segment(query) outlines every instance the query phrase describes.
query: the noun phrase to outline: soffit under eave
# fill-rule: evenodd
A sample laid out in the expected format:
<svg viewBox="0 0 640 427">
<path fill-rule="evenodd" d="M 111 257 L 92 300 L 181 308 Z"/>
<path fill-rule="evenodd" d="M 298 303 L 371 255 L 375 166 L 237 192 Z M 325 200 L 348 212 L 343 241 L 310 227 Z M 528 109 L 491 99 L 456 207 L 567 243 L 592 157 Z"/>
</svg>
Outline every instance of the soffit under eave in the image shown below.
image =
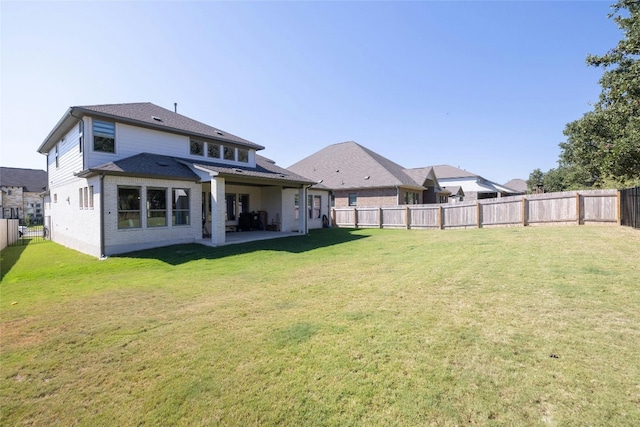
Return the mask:
<svg viewBox="0 0 640 427">
<path fill-rule="evenodd" d="M 225 183 L 237 185 L 248 185 L 271 186 L 292 186 L 296 188 L 307 185 L 314 184 L 310 182 L 292 180 L 282 179 L 273 179 L 258 177 L 244 177 L 237 174 L 228 174 L 220 173 L 217 177 L 225 178 Z"/>
<path fill-rule="evenodd" d="M 73 111 L 73 107 L 68 109 L 58 122 L 50 132 L 37 150 L 40 153 L 45 155 L 49 153 L 50 149 L 52 149 L 73 126 L 82 119 L 72 115 Z"/>
<path fill-rule="evenodd" d="M 107 176 L 127 177 L 136 178 L 161 179 L 179 181 L 183 181 L 201 183 L 200 177 L 195 176 L 193 177 L 183 177 L 167 175 L 149 174 L 102 170 L 89 169 L 75 174 L 76 177 L 83 178 L 89 178 L 102 175 Z"/>
</svg>

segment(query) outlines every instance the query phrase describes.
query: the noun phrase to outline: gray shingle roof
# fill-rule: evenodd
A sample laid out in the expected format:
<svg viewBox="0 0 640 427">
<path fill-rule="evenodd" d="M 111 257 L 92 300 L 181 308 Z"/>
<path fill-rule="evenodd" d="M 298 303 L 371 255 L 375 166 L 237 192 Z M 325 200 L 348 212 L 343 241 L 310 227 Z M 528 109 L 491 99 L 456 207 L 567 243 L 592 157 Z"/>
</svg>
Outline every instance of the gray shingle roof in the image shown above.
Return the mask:
<svg viewBox="0 0 640 427">
<path fill-rule="evenodd" d="M 196 166 L 200 169 L 219 173 L 224 176 L 234 176 L 238 178 L 250 178 L 301 184 L 313 184 L 309 180 L 276 165 L 262 156 L 256 156 L 256 168 L 235 166 L 211 162 L 204 162 L 148 153 L 142 153 L 127 158 L 118 160 L 94 167 L 87 171 L 83 171 L 80 176 L 102 173 L 117 175 L 147 177 L 195 181 L 200 181 L 200 177 L 191 168 Z"/>
<path fill-rule="evenodd" d="M 433 167 L 435 172 L 438 179 L 454 178 L 473 177 L 478 177 L 478 175 L 459 168 L 454 167 L 450 165 L 438 165 Z"/>
<path fill-rule="evenodd" d="M 420 168 L 405 169 L 405 173 L 411 177 L 416 183 L 423 185 L 429 177 L 429 173 L 434 169 L 431 167 L 423 167 Z"/>
<path fill-rule="evenodd" d="M 40 192 L 44 191 L 47 185 L 47 172 L 43 170 L 4 167 L 0 167 L 0 186 L 23 187 L 24 191 L 31 192 Z"/>
<path fill-rule="evenodd" d="M 144 103 L 131 103 L 96 105 L 73 107 L 71 108 L 88 113 L 95 113 L 116 119 L 125 119 L 152 127 L 170 131 L 176 131 L 202 137 L 231 142 L 259 150 L 264 148 L 264 147 L 229 133 L 151 103 L 148 102 Z"/>
<path fill-rule="evenodd" d="M 205 169 L 223 174 L 246 177 L 270 179 L 272 180 L 298 182 L 299 183 L 313 184 L 313 182 L 306 178 L 288 170 L 280 167 L 271 161 L 261 156 L 256 155 L 256 168 L 223 165 L 214 163 L 200 162 L 190 162 Z"/>
<path fill-rule="evenodd" d="M 521 179 L 513 179 L 504 184 L 504 187 L 506 187 L 515 191 L 515 192 L 526 193 L 528 190 L 527 182 L 525 180 Z"/>
<path fill-rule="evenodd" d="M 418 183 L 408 175 L 403 167 L 380 155 L 352 141 L 349 141 L 328 146 L 287 168 L 288 169 L 313 181 L 318 182 L 322 181 L 322 185 L 328 188 L 334 189 L 377 188 L 395 186 L 421 187 L 422 183 Z"/>
<path fill-rule="evenodd" d="M 199 180 L 198 175 L 192 171 L 189 167 L 171 157 L 147 153 L 141 153 L 136 155 L 97 166 L 93 167 L 86 171 L 81 172 L 79 176 L 90 175 L 96 173 L 105 173 L 111 175 L 135 176 L 140 177 L 153 177 L 170 179 L 187 180 L 195 181 Z"/>
</svg>

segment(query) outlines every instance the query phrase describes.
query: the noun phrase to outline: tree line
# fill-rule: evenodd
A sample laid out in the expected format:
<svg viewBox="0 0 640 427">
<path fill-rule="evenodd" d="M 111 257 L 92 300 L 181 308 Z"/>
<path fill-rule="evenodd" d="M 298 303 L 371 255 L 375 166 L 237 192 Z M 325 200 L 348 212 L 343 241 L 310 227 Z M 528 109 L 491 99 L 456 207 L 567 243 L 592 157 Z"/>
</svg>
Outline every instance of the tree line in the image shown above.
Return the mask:
<svg viewBox="0 0 640 427">
<path fill-rule="evenodd" d="M 530 191 L 541 188 L 548 192 L 588 188 L 619 188 L 640 185 L 640 0 L 622 0 L 612 5 L 612 11 L 609 15 L 622 31 L 623 37 L 618 44 L 603 55 L 588 55 L 586 59 L 587 65 L 604 69 L 599 83 L 602 89 L 597 104 L 581 118 L 567 124 L 563 132 L 566 137 L 565 141 L 559 144 L 561 150 L 557 167 L 543 173 L 539 168 L 532 171 L 527 182 Z"/>
</svg>

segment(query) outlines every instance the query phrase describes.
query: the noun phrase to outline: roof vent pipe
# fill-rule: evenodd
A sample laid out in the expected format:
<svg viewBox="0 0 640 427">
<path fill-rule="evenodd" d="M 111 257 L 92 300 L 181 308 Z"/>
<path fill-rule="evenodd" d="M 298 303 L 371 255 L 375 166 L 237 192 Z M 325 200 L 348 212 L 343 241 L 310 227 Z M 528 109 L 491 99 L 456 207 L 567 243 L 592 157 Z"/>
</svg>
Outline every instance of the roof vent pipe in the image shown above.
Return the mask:
<svg viewBox="0 0 640 427">
<path fill-rule="evenodd" d="M 174 102 L 174 112 L 177 113 L 177 102 Z"/>
</svg>

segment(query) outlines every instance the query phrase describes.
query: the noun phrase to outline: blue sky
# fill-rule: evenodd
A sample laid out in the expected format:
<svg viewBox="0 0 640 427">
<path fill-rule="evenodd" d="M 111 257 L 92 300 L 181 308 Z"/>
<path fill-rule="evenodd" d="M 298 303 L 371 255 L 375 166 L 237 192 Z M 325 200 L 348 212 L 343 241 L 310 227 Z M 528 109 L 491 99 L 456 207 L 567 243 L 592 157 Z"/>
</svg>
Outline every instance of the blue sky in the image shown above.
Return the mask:
<svg viewBox="0 0 640 427">
<path fill-rule="evenodd" d="M 352 140 L 408 168 L 444 164 L 460 167 L 502 184 L 513 178 L 527 178 L 535 167 L 546 171 L 556 166 L 565 124 L 582 116 L 599 97 L 601 70 L 584 65 L 587 54 L 602 54 L 615 45 L 622 35 L 608 15 L 612 1 L 558 2 L 206 2 L 1 2 L 0 159 L 2 166 L 46 169 L 45 157 L 35 151 L 69 106 L 150 101 L 171 110 L 177 101 L 178 112 L 267 147 L 259 153 L 286 167 L 330 144 Z"/>
</svg>

